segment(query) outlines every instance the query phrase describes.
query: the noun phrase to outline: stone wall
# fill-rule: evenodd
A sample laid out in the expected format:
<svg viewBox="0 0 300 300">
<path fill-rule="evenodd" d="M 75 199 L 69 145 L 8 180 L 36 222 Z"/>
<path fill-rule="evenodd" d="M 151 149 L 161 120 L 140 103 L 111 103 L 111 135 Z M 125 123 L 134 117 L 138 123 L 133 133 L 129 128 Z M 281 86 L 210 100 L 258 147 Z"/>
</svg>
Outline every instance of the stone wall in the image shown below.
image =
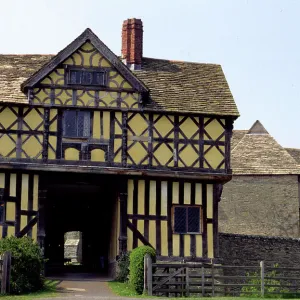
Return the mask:
<svg viewBox="0 0 300 300">
<path fill-rule="evenodd" d="M 224 185 L 222 199 L 219 205 L 219 232 L 242 234 L 274 236 L 299 237 L 299 202 L 298 179 L 297 175 L 277 175 L 275 176 L 233 176 L 232 180 Z"/>
<path fill-rule="evenodd" d="M 274 237 L 247 235 L 243 235 L 220 233 L 219 237 L 220 255 L 221 263 L 225 265 L 233 265 L 248 266 L 250 265 L 259 266 L 259 261 L 264 260 L 267 266 L 272 266 L 276 263 L 281 267 L 287 266 L 291 267 L 300 268 L 300 239 L 292 238 Z"/>
</svg>

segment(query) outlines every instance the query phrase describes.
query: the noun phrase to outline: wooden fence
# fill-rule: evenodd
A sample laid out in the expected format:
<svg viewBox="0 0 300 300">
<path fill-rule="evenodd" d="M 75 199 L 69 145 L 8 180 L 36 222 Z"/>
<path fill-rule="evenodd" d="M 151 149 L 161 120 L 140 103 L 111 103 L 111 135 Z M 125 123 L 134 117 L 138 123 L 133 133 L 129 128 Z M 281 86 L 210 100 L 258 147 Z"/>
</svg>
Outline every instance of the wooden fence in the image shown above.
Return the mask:
<svg viewBox="0 0 300 300">
<path fill-rule="evenodd" d="M 11 264 L 11 252 L 6 252 L 0 255 L 0 272 L 1 290 L 1 294 L 8 294 L 10 291 L 10 284 Z"/>
<path fill-rule="evenodd" d="M 213 264 L 195 263 L 152 263 L 151 257 L 146 254 L 144 262 L 144 292 L 150 296 L 154 295 L 159 296 L 179 297 L 192 295 L 200 297 L 231 296 L 251 295 L 261 297 L 271 294 L 286 294 L 286 296 L 300 296 L 300 268 L 286 268 L 274 266 L 266 266 L 262 260 L 259 265 L 249 266 L 233 266 Z"/>
</svg>

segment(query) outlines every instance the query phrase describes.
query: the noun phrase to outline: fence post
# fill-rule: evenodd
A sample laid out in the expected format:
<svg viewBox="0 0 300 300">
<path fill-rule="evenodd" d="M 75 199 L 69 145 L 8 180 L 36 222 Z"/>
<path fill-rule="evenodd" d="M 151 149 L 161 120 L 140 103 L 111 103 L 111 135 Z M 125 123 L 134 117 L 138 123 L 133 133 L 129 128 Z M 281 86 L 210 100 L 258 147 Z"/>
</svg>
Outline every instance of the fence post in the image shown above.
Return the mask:
<svg viewBox="0 0 300 300">
<path fill-rule="evenodd" d="M 147 261 L 147 256 L 150 254 L 146 254 L 144 257 L 144 285 L 143 294 L 146 294 L 148 290 L 147 284 L 148 282 L 147 274 L 148 276 Z"/>
<path fill-rule="evenodd" d="M 190 296 L 189 289 L 189 267 L 186 267 L 186 297 L 189 297 Z"/>
<path fill-rule="evenodd" d="M 151 296 L 152 296 L 152 260 L 150 255 L 148 254 L 146 259 L 147 271 L 147 283 L 148 295 Z"/>
<path fill-rule="evenodd" d="M 265 293 L 265 283 L 264 285 L 265 270 L 264 261 L 261 261 L 260 264 L 261 281 L 261 297 L 264 297 Z"/>
<path fill-rule="evenodd" d="M 11 260 L 11 253 L 9 252 L 5 252 L 3 256 L 2 269 L 1 289 L 1 294 L 5 294 L 9 292 L 10 286 L 10 278 Z"/>
<path fill-rule="evenodd" d="M 211 274 L 211 283 L 212 293 L 212 297 L 214 297 L 214 291 L 215 293 L 214 288 L 214 264 L 212 261 Z"/>
<path fill-rule="evenodd" d="M 203 265 L 201 269 L 202 273 L 201 275 L 202 275 L 201 279 L 202 283 L 202 295 L 204 298 L 205 292 L 204 288 L 205 280 L 205 270 Z"/>
</svg>

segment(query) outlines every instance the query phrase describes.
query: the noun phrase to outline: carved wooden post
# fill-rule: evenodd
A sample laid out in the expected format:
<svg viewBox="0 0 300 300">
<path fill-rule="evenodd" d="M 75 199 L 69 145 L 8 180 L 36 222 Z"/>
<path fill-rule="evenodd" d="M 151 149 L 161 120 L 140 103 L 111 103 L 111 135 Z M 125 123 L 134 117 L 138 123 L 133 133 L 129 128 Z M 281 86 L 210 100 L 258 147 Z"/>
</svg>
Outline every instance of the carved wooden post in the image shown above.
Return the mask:
<svg viewBox="0 0 300 300">
<path fill-rule="evenodd" d="M 265 286 L 264 282 L 265 272 L 264 261 L 261 261 L 260 263 L 261 283 L 261 297 L 263 298 L 265 294 Z"/>
<path fill-rule="evenodd" d="M 119 245 L 119 254 L 123 253 L 127 251 L 127 180 L 124 180 L 124 181 L 121 187 L 121 191 L 119 195 L 120 209 L 120 226 Z"/>
</svg>

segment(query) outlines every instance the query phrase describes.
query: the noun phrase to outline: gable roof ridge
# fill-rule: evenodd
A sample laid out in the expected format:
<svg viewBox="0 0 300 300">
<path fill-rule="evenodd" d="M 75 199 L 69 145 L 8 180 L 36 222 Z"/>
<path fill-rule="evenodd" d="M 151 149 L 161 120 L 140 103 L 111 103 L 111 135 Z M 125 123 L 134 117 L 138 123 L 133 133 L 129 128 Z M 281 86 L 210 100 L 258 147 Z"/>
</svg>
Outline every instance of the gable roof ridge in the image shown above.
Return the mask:
<svg viewBox="0 0 300 300">
<path fill-rule="evenodd" d="M 236 144 L 232 149 L 231 152 L 233 152 L 241 141 L 243 140 L 247 133 L 246 132 L 243 136 Z M 240 131 L 242 131 L 241 129 Z"/>
<path fill-rule="evenodd" d="M 46 76 L 55 69 L 55 67 L 61 63 L 65 60 L 87 41 L 91 42 L 96 49 L 117 69 L 124 78 L 128 80 L 131 85 L 138 91 L 144 93 L 148 92 L 147 88 L 142 81 L 141 82 L 121 60 L 106 46 L 90 28 L 86 28 L 85 31 L 69 44 L 49 61 L 30 77 L 21 84 L 21 90 L 24 92 L 26 88 L 34 86 L 36 83 Z"/>
</svg>

